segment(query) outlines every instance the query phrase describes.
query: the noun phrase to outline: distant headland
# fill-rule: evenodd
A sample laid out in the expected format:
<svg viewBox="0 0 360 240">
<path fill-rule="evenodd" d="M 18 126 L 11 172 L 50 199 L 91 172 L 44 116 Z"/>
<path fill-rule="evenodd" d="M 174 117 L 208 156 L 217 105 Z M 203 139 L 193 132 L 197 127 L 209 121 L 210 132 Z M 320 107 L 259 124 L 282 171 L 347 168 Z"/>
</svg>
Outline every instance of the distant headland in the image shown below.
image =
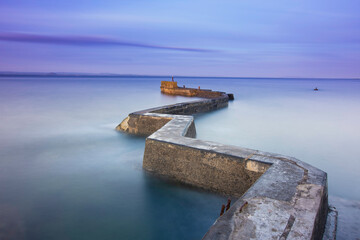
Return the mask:
<svg viewBox="0 0 360 240">
<path fill-rule="evenodd" d="M 146 78 L 164 78 L 168 79 L 170 75 L 162 75 L 140 74 L 129 74 L 107 73 L 99 73 L 65 72 L 27 72 L 5 71 L 0 71 L 0 77 L 55 77 L 60 77 L 58 78 L 65 77 L 94 78 L 98 77 L 109 78 L 135 78 L 139 77 Z M 200 78 L 217 79 L 221 78 L 226 79 L 290 79 L 288 80 L 295 79 L 293 80 L 300 79 L 317 79 L 322 80 L 320 79 L 333 80 L 360 80 L 360 78 L 324 78 L 326 77 L 320 78 L 314 78 L 296 77 L 292 76 L 288 77 L 280 76 L 282 77 L 267 77 L 245 76 L 202 76 L 180 75 L 176 75 L 177 78 Z"/>
</svg>

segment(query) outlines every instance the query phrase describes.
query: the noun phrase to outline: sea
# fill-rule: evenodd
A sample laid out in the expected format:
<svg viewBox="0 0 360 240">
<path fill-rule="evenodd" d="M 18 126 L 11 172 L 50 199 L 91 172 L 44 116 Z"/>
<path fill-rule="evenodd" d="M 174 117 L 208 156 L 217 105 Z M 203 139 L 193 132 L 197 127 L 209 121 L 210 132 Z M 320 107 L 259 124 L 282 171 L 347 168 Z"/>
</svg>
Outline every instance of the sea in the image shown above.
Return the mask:
<svg viewBox="0 0 360 240">
<path fill-rule="evenodd" d="M 163 77 L 113 76 L 107 77 L 3 76 L 0 80 L 0 239 L 58 240 L 169 239 L 201 239 L 218 217 L 221 209 L 221 205 L 226 203 L 228 197 L 157 178 L 145 172 L 142 167 L 145 138 L 129 135 L 115 131 L 115 127 L 130 113 L 138 110 L 191 100 L 185 97 L 164 95 L 160 93 L 160 81 L 171 79 Z M 328 173 L 329 203 L 337 208 L 339 215 L 337 239 L 360 239 L 360 106 L 360 79 L 213 78 L 176 77 L 179 86 L 218 90 L 234 94 L 235 100 L 229 103 L 228 107 L 216 111 L 195 116 L 197 138 L 296 157 Z"/>
</svg>

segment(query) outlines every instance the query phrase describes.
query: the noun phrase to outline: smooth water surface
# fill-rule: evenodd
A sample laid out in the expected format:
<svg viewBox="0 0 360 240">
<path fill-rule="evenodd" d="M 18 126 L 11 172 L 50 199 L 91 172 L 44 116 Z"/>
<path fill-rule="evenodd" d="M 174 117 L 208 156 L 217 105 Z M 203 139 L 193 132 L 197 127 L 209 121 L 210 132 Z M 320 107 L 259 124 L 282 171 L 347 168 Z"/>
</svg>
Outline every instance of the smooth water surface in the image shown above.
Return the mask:
<svg viewBox="0 0 360 240">
<path fill-rule="evenodd" d="M 119 133 L 114 130 L 117 124 L 131 112 L 145 108 L 183 101 L 188 99 L 177 97 L 170 97 L 159 94 L 159 81 L 150 79 L 75 79 L 63 78 L 45 79 L 16 78 L 12 79 L 0 79 L 0 110 L 1 114 L 0 135 L 0 235 L 1 240 L 5 233 L 16 239 L 200 239 L 217 218 L 222 204 L 227 200 L 223 197 L 174 185 L 146 175 L 142 169 L 142 161 L 145 139 Z"/>
<path fill-rule="evenodd" d="M 14 239 L 200 239 L 218 216 L 222 204 L 226 202 L 225 197 L 167 182 L 144 173 L 141 166 L 145 139 L 116 132 L 114 128 L 131 112 L 147 108 L 189 100 L 189 98 L 161 95 L 159 87 L 162 78 L 0 78 L 0 240 L 6 234 Z M 230 103 L 228 108 L 196 116 L 198 138 L 293 156 L 328 172 L 329 191 L 333 201 L 345 210 L 340 212 L 339 239 L 355 239 L 359 231 L 351 226 L 360 222 L 347 221 L 351 214 L 358 214 L 360 210 L 359 163 L 360 150 L 358 146 L 360 141 L 360 82 L 355 80 L 264 79 L 178 78 L 179 85 L 208 88 L 234 93 L 236 100 Z M 311 91 L 318 86 L 319 92 Z"/>
</svg>

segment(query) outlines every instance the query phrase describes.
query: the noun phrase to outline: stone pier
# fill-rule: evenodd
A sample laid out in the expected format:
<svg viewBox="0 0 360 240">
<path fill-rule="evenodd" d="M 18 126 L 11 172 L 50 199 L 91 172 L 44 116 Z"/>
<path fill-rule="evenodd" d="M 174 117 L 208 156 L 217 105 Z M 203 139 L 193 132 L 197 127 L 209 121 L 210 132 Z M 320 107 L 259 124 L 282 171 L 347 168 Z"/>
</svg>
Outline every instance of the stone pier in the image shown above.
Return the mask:
<svg viewBox="0 0 360 240">
<path fill-rule="evenodd" d="M 164 106 L 131 113 L 116 129 L 127 133 L 147 136 L 143 162 L 143 168 L 153 174 L 226 195 L 234 196 L 239 198 L 225 214 L 218 218 L 202 239 L 334 239 L 336 232 L 335 224 L 329 224 L 337 221 L 334 214 L 328 215 L 327 173 L 295 158 L 267 152 L 196 139 L 196 132 L 193 114 L 210 111 L 228 106 L 229 94 L 204 90 L 212 93 L 201 100 Z M 179 94 L 176 82 L 167 82 L 162 85 L 162 92 L 169 94 Z"/>
</svg>

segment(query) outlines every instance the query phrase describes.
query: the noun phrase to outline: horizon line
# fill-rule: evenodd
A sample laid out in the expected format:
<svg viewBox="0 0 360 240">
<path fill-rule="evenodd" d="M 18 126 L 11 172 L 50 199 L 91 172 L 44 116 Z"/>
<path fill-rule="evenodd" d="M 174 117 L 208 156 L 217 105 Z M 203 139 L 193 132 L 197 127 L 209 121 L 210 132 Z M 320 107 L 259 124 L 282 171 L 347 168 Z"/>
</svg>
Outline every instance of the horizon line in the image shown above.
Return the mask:
<svg viewBox="0 0 360 240">
<path fill-rule="evenodd" d="M 30 77 L 34 76 L 41 77 L 109 77 L 107 78 L 116 77 L 150 77 L 169 78 L 173 77 L 182 78 L 217 78 L 240 79 L 322 79 L 345 80 L 360 80 L 360 77 L 351 77 L 353 78 L 346 77 L 340 78 L 342 77 L 335 77 L 337 78 L 329 77 L 271 77 L 262 77 L 238 76 L 234 77 L 228 76 L 202 76 L 180 75 L 162 75 L 140 74 L 131 74 L 109 73 L 87 73 L 79 72 L 81 73 L 73 72 L 28 72 L 6 71 L 0 71 L 0 77 L 13 77 L 17 76 L 26 77 Z"/>
</svg>

